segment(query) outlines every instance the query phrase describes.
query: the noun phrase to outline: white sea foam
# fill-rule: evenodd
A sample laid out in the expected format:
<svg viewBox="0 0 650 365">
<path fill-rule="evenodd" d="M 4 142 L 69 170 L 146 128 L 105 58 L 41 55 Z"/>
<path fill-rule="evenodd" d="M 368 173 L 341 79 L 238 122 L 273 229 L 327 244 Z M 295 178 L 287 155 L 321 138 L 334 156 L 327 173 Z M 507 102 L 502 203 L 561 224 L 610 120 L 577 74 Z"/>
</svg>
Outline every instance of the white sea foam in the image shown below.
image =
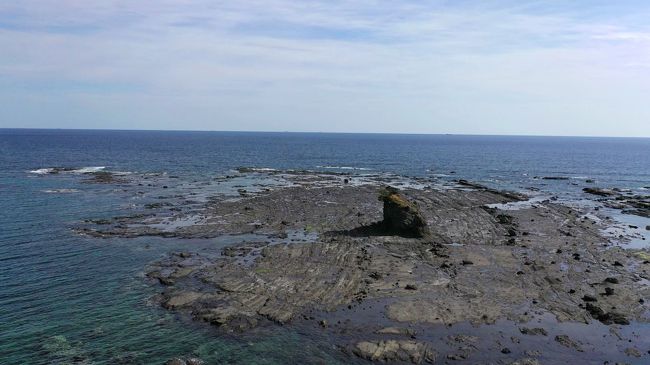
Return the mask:
<svg viewBox="0 0 650 365">
<path fill-rule="evenodd" d="M 523 201 L 518 201 L 503 203 L 485 204 L 489 208 L 495 208 L 501 210 L 513 210 L 528 209 L 533 207 L 542 202 L 543 202 L 551 197 L 543 194 L 538 196 L 534 196 L 527 200 Z"/>
<path fill-rule="evenodd" d="M 251 172 L 273 172 L 278 171 L 277 169 L 262 167 L 241 167 L 235 170 L 242 173 Z"/>
<path fill-rule="evenodd" d="M 92 173 L 104 170 L 107 167 L 103 166 L 98 166 L 94 167 L 84 167 L 70 171 L 73 173 L 77 173 L 81 174 L 88 173 Z"/>
<path fill-rule="evenodd" d="M 371 168 L 360 167 L 344 166 L 331 166 L 327 165 L 329 166 L 315 166 L 318 168 L 334 169 L 347 170 L 354 170 L 367 171 L 374 170 Z"/>
<path fill-rule="evenodd" d="M 76 189 L 49 189 L 47 190 L 43 190 L 43 192 L 48 193 L 54 194 L 58 194 L 75 193 L 80 191 Z"/>
<path fill-rule="evenodd" d="M 68 173 L 79 174 L 92 173 L 104 170 L 107 167 L 103 166 L 89 166 L 91 167 L 71 168 L 54 167 L 46 168 L 41 168 L 29 171 L 29 173 L 42 175 L 56 173 Z"/>
<path fill-rule="evenodd" d="M 29 171 L 30 173 L 35 174 L 43 175 L 44 174 L 48 174 L 55 170 L 52 168 L 40 168 L 42 169 L 38 169 Z"/>
</svg>

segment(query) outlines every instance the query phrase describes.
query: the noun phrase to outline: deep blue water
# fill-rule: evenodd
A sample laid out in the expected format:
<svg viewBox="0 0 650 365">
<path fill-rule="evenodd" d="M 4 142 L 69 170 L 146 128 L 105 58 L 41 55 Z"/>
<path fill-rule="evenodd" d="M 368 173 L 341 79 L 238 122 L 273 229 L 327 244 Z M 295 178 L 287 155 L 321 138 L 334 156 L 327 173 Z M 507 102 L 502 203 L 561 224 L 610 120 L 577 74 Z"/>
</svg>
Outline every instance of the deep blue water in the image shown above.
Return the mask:
<svg viewBox="0 0 650 365">
<path fill-rule="evenodd" d="M 599 184 L 631 188 L 639 188 L 650 184 L 650 138 L 530 137 L 492 136 L 357 134 L 283 133 L 211 132 L 119 131 L 59 130 L 0 130 L 0 162 L 4 172 L 22 172 L 39 167 L 62 166 L 107 166 L 114 170 L 131 171 L 166 171 L 177 174 L 194 174 L 199 175 L 219 173 L 241 166 L 253 166 L 283 169 L 317 169 L 324 166 L 359 167 L 414 176 L 425 176 L 436 173 L 445 175 L 454 170 L 459 177 L 473 180 L 527 186 L 536 184 L 529 180 L 536 176 L 564 176 L 596 179 Z"/>
<path fill-rule="evenodd" d="M 155 290 L 147 285 L 140 275 L 146 264 L 179 247 L 201 248 L 223 244 L 220 240 L 186 241 L 147 238 L 131 239 L 94 239 L 75 235 L 69 227 L 85 218 L 117 215 L 129 208 L 130 198 L 122 192 L 103 185 L 79 185 L 79 176 L 65 175 L 49 178 L 28 172 L 40 168 L 105 166 L 111 171 L 166 172 L 188 179 L 199 179 L 217 175 L 241 166 L 359 172 L 382 171 L 414 176 L 448 179 L 462 178 L 513 189 L 537 188 L 553 194 L 579 197 L 587 179 L 595 179 L 597 186 L 627 188 L 644 193 L 650 185 L 650 139 L 409 135 L 118 131 L 24 130 L 0 129 L 0 364 L 11 364 L 88 363 L 161 363 L 172 356 L 195 354 L 209 361 L 228 363 L 285 363 L 302 359 L 319 359 L 328 363 L 351 361 L 328 347 L 326 339 L 308 338 L 287 328 L 264 329 L 254 337 L 219 335 L 209 328 L 189 323 L 146 303 Z M 49 194 L 44 191 L 54 189 L 78 189 L 75 194 Z M 541 180 L 541 176 L 567 176 L 570 180 Z M 363 168 L 368 170 L 349 170 L 341 167 Z"/>
</svg>

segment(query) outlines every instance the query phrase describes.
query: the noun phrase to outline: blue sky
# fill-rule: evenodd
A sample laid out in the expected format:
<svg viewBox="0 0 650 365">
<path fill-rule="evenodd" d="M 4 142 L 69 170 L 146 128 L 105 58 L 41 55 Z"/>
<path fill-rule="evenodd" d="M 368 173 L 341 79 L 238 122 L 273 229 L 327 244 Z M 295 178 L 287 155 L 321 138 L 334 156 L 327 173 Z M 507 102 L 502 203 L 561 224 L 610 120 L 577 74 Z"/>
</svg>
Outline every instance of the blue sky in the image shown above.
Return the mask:
<svg viewBox="0 0 650 365">
<path fill-rule="evenodd" d="M 243 0 L 228 2 L 196 0 L 101 1 L 95 0 L 25 0 L 0 2 L 0 127 L 150 129 L 507 134 L 622 136 L 650 136 L 650 21 L 649 1 L 469 1 L 341 1 Z"/>
</svg>

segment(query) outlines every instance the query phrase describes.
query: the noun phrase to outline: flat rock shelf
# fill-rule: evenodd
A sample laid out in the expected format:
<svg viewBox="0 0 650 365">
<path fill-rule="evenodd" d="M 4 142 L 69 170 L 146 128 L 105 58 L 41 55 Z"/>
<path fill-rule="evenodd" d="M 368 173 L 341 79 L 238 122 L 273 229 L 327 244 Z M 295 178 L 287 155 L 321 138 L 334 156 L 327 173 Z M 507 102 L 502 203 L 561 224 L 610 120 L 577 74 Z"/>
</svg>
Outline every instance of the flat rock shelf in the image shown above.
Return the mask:
<svg viewBox="0 0 650 365">
<path fill-rule="evenodd" d="M 250 194 L 240 191 L 240 196 L 210 200 L 196 209 L 170 212 L 175 220 L 192 222 L 163 231 L 148 223 L 146 217 L 134 216 L 85 227 L 78 232 L 100 237 L 113 236 L 219 237 L 225 235 L 252 235 L 259 238 L 210 252 L 178 251 L 150 265 L 145 271 L 150 283 L 160 287 L 160 294 L 153 299 L 163 307 L 230 332 L 251 331 L 263 326 L 294 326 L 302 331 L 323 333 L 339 349 L 358 361 L 398 363 L 499 363 L 536 364 L 582 360 L 592 364 L 618 359 L 634 363 L 649 361 L 648 300 L 650 293 L 647 251 L 615 247 L 603 234 L 603 221 L 594 220 L 580 210 L 548 199 L 508 210 L 497 207 L 525 201 L 527 197 L 463 182 L 451 187 L 387 188 L 384 180 L 352 185 L 345 176 L 326 175 L 284 174 L 291 184 Z"/>
</svg>

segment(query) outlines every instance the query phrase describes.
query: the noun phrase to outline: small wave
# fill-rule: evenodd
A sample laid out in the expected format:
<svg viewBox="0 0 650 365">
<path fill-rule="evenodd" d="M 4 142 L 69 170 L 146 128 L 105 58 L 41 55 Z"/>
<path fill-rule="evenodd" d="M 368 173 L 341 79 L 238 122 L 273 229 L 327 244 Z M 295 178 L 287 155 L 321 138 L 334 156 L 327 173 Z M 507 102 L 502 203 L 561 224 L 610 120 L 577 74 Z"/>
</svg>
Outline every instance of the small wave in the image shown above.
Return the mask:
<svg viewBox="0 0 650 365">
<path fill-rule="evenodd" d="M 318 168 L 332 169 L 349 170 L 354 170 L 367 171 L 374 170 L 371 168 L 358 167 L 344 166 L 315 166 Z"/>
<path fill-rule="evenodd" d="M 75 189 L 50 189 L 46 190 L 43 190 L 44 193 L 58 194 L 75 193 L 80 191 L 76 189 Z"/>
<path fill-rule="evenodd" d="M 94 167 L 84 167 L 77 169 L 72 170 L 71 172 L 74 173 L 84 174 L 87 173 L 92 173 L 104 170 L 107 167 L 103 166 L 98 166 Z"/>
<path fill-rule="evenodd" d="M 40 175 L 52 173 L 54 172 L 54 168 L 42 168 L 40 169 L 39 169 L 28 171 L 33 174 L 38 174 Z"/>
<path fill-rule="evenodd" d="M 89 167 L 74 168 L 66 167 L 57 167 L 41 168 L 29 171 L 29 173 L 41 175 L 65 173 L 82 174 L 98 172 L 103 170 L 107 167 L 103 166 L 93 166 Z"/>
<path fill-rule="evenodd" d="M 529 200 L 522 201 L 518 201 L 505 203 L 501 203 L 485 204 L 489 208 L 494 208 L 508 211 L 513 211 L 531 208 L 544 201 L 550 199 L 550 196 L 545 194 L 541 195 L 533 196 Z"/>
<path fill-rule="evenodd" d="M 262 172 L 274 172 L 278 171 L 277 169 L 260 167 L 240 167 L 236 169 L 239 173 Z"/>
</svg>

